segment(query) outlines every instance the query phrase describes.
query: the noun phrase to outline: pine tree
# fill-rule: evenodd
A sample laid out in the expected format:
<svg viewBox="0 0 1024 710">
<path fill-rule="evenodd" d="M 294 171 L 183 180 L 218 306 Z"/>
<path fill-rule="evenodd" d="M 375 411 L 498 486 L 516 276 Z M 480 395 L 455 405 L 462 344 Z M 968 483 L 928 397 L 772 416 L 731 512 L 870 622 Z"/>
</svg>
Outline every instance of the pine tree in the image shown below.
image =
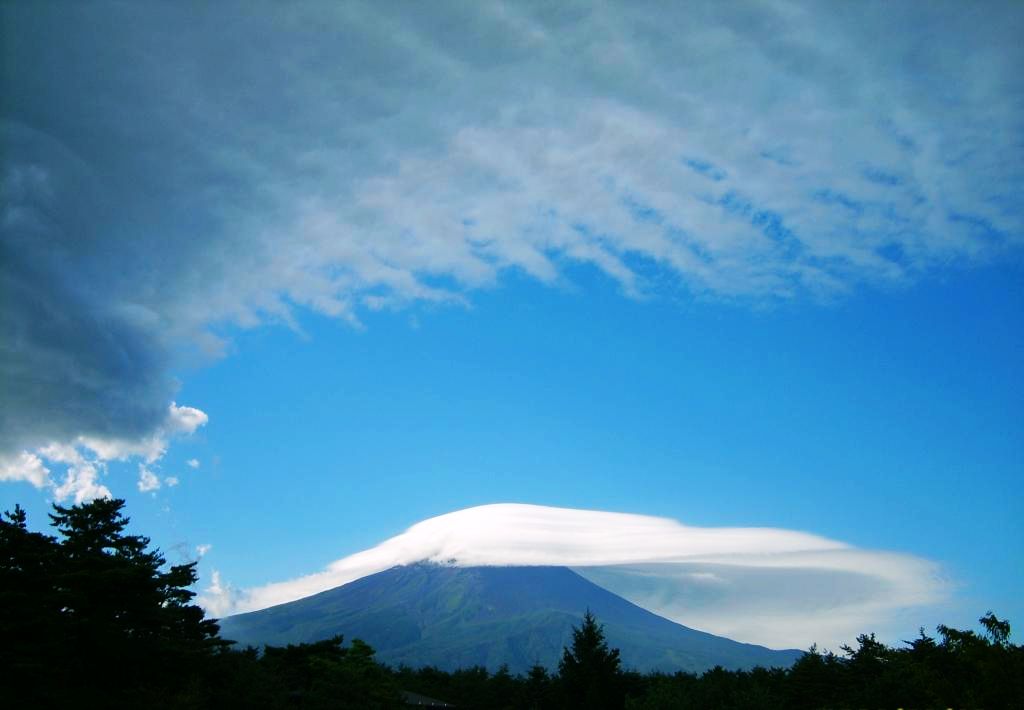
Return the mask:
<svg viewBox="0 0 1024 710">
<path fill-rule="evenodd" d="M 58 654 L 63 644 L 60 621 L 60 607 L 52 582 L 56 570 L 58 549 L 56 538 L 28 530 L 25 511 L 18 505 L 15 510 L 0 517 L 0 636 L 0 688 L 36 687 L 45 683 L 50 674 L 50 660 Z"/>
<path fill-rule="evenodd" d="M 195 595 L 188 587 L 196 582 L 195 563 L 166 567 L 166 561 L 158 550 L 151 550 L 149 537 L 125 534 L 129 521 L 122 513 L 124 500 L 100 499 L 70 507 L 55 506 L 50 520 L 60 536 L 56 538 L 27 531 L 24 512 L 18 507 L 0 526 L 0 562 L 4 628 L 17 632 L 17 664 L 24 672 L 9 679 L 8 689 L 36 706 L 61 705 L 67 701 L 111 707 L 147 705 L 176 695 L 224 642 L 217 637 L 218 626 L 190 601 Z"/>
<path fill-rule="evenodd" d="M 624 701 L 622 689 L 619 649 L 609 649 L 605 638 L 603 628 L 588 609 L 579 628 L 573 627 L 572 647 L 563 649 L 563 656 L 559 664 L 559 670 L 566 703 L 570 707 L 601 709 L 606 708 L 622 708 Z"/>
</svg>

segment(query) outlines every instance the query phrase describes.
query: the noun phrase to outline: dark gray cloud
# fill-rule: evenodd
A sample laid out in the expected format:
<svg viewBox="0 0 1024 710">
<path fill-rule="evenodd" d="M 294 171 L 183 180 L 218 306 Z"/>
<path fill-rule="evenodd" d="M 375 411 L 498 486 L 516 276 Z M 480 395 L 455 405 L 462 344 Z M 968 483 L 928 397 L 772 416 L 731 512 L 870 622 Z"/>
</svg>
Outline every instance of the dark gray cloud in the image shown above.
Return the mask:
<svg viewBox="0 0 1024 710">
<path fill-rule="evenodd" d="M 23 3 L 2 5 L 3 173 L 0 452 L 82 437 L 133 439 L 159 429 L 176 388 L 168 370 L 184 350 L 216 354 L 220 327 L 286 319 L 296 306 L 355 320 L 361 310 L 424 300 L 455 300 L 515 267 L 543 281 L 559 280 L 566 262 L 587 262 L 610 274 L 627 294 L 650 291 L 644 272 L 703 296 L 748 300 L 828 296 L 866 284 L 910 282 L 937 265 L 978 263 L 1019 247 L 1024 234 L 1022 204 L 1023 12 L 1019 4 L 859 3 L 838 9 L 818 3 L 657 5 L 401 3 Z"/>
<path fill-rule="evenodd" d="M 20 126 L 5 125 L 5 164 L 2 178 L 3 212 L 0 228 L 0 291 L 4 303 L 0 313 L 0 377 L 5 383 L 0 394 L 0 451 L 74 439 L 78 435 L 134 438 L 150 432 L 164 419 L 175 387 L 166 373 L 168 358 L 158 316 L 132 300 L 122 252 L 103 243 L 104 224 L 95 207 L 94 187 L 86 170 L 51 139 Z"/>
</svg>

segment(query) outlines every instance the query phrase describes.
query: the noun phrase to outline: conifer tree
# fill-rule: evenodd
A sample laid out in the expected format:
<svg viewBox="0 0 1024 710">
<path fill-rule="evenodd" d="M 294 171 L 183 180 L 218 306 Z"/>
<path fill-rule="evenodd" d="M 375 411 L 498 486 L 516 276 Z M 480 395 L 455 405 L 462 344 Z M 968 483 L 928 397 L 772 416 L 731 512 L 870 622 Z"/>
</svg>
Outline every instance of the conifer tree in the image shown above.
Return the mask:
<svg viewBox="0 0 1024 710">
<path fill-rule="evenodd" d="M 150 538 L 125 533 L 130 520 L 122 514 L 123 499 L 100 499 L 69 507 L 55 506 L 50 517 L 58 538 L 27 531 L 24 511 L 18 508 L 0 523 L 0 583 L 5 633 L 9 628 L 16 637 L 13 664 L 24 672 L 11 677 L 7 686 L 17 696 L 38 701 L 38 705 L 60 705 L 69 700 L 111 707 L 147 705 L 177 693 L 213 653 L 224 646 L 215 621 L 205 619 L 201 609 L 190 603 L 195 594 L 188 587 L 196 581 L 195 563 L 169 566 L 158 550 L 149 550 Z"/>
<path fill-rule="evenodd" d="M 559 671 L 568 707 L 591 708 L 621 708 L 623 704 L 619 650 L 609 648 L 605 638 L 603 628 L 588 609 L 579 628 L 573 627 L 572 647 L 563 649 L 563 656 L 559 664 Z"/>
</svg>

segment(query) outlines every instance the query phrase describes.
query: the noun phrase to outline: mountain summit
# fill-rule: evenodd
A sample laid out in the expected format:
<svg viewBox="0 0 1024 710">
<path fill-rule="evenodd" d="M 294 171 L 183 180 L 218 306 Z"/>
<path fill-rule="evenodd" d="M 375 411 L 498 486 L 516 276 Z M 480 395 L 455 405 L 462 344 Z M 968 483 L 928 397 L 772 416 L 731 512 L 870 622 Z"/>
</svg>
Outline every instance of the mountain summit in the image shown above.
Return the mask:
<svg viewBox="0 0 1024 710">
<path fill-rule="evenodd" d="M 458 567 L 421 563 L 388 569 L 313 596 L 255 612 L 222 618 L 221 635 L 245 645 L 276 645 L 314 641 L 341 634 L 348 639 L 359 638 L 374 646 L 382 662 L 415 666 L 432 665 L 447 670 L 478 665 L 494 670 L 506 664 L 512 672 L 525 672 L 535 663 L 553 669 L 587 608 L 603 623 L 609 644 L 620 649 L 625 667 L 643 671 L 702 671 L 718 665 L 731 670 L 757 666 L 789 666 L 801 653 L 794 650 L 777 651 L 693 630 L 652 613 L 596 585 L 566 567 Z"/>
</svg>

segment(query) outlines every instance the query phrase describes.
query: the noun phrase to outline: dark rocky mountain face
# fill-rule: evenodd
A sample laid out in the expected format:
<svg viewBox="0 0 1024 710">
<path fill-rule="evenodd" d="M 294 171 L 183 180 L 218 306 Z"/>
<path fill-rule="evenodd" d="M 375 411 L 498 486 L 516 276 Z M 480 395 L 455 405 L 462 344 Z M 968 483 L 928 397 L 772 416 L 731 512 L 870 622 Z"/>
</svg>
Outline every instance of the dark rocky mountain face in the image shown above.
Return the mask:
<svg viewBox="0 0 1024 710">
<path fill-rule="evenodd" d="M 338 634 L 364 640 L 377 650 L 379 660 L 395 665 L 434 666 L 447 670 L 478 665 L 493 671 L 505 663 L 513 673 L 524 672 L 536 664 L 553 669 L 587 608 L 603 623 L 610 646 L 619 648 L 626 669 L 700 672 L 718 665 L 728 669 L 749 668 L 758 665 L 788 667 L 801 653 L 793 650 L 778 651 L 741 643 L 688 628 L 651 613 L 590 582 L 566 567 L 456 567 L 422 563 L 393 568 L 307 598 L 221 620 L 222 637 L 238 641 L 242 645 L 279 645 L 319 640 Z"/>
</svg>

